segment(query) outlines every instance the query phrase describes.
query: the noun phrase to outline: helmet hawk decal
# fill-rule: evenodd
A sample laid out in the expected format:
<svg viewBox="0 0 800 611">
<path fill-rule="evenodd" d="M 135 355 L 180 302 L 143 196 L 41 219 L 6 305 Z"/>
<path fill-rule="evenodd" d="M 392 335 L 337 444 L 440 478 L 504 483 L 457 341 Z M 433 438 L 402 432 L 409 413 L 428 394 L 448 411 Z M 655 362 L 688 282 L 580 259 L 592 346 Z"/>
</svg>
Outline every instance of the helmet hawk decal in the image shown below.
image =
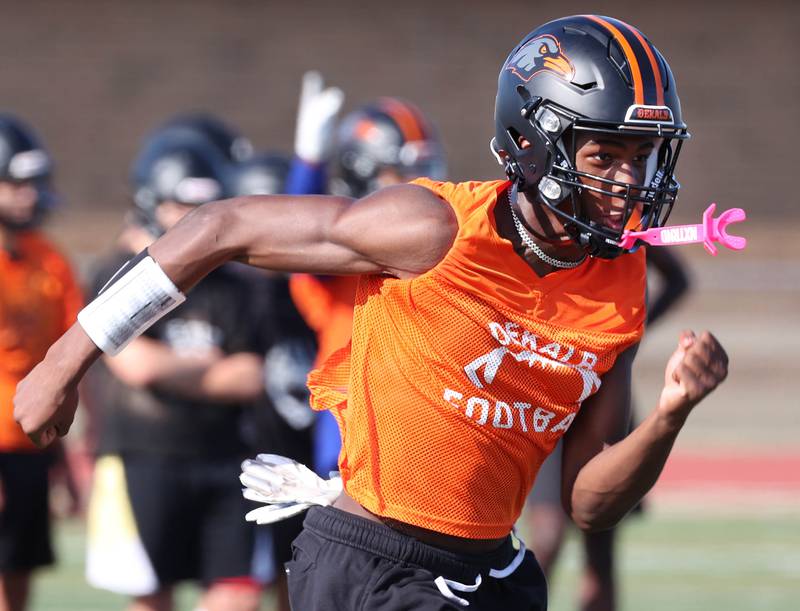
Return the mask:
<svg viewBox="0 0 800 611">
<path fill-rule="evenodd" d="M 543 71 L 552 72 L 569 82 L 573 78 L 575 71 L 573 64 L 563 53 L 559 42 L 553 35 L 542 35 L 532 39 L 523 45 L 510 59 L 505 69 L 511 71 L 523 81 L 528 82 L 535 75 Z"/>
</svg>

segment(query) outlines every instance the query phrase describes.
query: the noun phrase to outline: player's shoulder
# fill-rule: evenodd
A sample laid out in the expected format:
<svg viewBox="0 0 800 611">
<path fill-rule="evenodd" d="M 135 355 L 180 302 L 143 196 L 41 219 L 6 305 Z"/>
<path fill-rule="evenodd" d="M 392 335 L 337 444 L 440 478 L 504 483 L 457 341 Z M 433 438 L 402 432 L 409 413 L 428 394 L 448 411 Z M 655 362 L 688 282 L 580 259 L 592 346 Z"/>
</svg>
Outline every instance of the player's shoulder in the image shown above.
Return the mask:
<svg viewBox="0 0 800 611">
<path fill-rule="evenodd" d="M 38 230 L 27 230 L 19 233 L 17 237 L 17 241 L 23 251 L 33 256 L 65 258 L 59 249 L 51 239 L 42 232 Z"/>
<path fill-rule="evenodd" d="M 507 180 L 452 182 L 435 181 L 428 179 L 418 179 L 411 183 L 428 189 L 441 199 L 447 203 L 454 212 L 458 222 L 459 227 L 464 227 L 472 218 L 485 218 L 489 208 L 497 201 L 501 194 L 508 189 L 510 184 Z"/>
<path fill-rule="evenodd" d="M 451 208 L 447 204 L 447 198 L 437 191 L 422 183 L 413 182 L 385 187 L 365 197 L 362 201 L 368 204 L 378 217 L 374 220 L 385 226 L 394 222 L 404 226 L 409 224 L 430 223 L 443 226 L 447 226 L 451 222 L 455 227 L 455 222 Z"/>
<path fill-rule="evenodd" d="M 67 256 L 57 244 L 48 236 L 38 230 L 31 230 L 20 233 L 18 240 L 22 251 L 27 258 L 38 260 L 44 269 L 57 274 L 67 273 L 71 274 L 71 265 Z"/>
<path fill-rule="evenodd" d="M 412 181 L 409 184 L 423 187 L 446 199 L 449 197 L 461 197 L 480 198 L 490 194 L 496 194 L 508 188 L 509 184 L 508 180 L 501 180 L 479 181 L 478 180 L 458 182 L 440 181 L 428 178 L 419 178 Z"/>
<path fill-rule="evenodd" d="M 453 208 L 435 192 L 421 185 L 405 183 L 383 188 L 353 203 L 347 212 L 348 222 L 342 223 L 334 237 L 373 265 L 377 264 L 384 273 L 400 277 L 406 277 L 426 272 L 442 259 L 450 248 L 458 232 L 459 222 Z"/>
</svg>

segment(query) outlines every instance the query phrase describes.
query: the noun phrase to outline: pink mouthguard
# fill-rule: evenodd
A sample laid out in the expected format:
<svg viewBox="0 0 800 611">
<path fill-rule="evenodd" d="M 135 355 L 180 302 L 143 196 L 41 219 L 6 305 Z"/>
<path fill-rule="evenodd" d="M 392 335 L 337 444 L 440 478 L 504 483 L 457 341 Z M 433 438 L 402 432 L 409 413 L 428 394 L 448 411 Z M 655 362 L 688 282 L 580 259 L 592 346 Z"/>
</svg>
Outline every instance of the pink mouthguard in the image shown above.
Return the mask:
<svg viewBox="0 0 800 611">
<path fill-rule="evenodd" d="M 746 217 L 745 211 L 739 207 L 723 211 L 718 218 L 712 218 L 717 204 L 711 203 L 703 214 L 703 224 L 682 225 L 654 228 L 641 232 L 625 231 L 618 245 L 622 248 L 627 249 L 633 247 L 638 239 L 651 245 L 658 246 L 668 246 L 684 244 L 703 243 L 704 247 L 709 254 L 716 256 L 718 251 L 713 242 L 718 242 L 729 249 L 740 250 L 745 249 L 747 241 L 744 237 L 728 235 L 726 229 L 728 224 L 744 221 Z"/>
</svg>

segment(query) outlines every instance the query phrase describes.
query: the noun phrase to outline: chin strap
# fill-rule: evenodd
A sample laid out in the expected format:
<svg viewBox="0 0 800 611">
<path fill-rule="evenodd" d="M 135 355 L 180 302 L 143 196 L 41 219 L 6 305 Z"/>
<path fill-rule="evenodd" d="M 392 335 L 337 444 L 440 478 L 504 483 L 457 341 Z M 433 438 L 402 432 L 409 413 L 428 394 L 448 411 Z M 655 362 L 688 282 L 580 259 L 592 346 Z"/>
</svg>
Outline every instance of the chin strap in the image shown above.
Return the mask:
<svg viewBox="0 0 800 611">
<path fill-rule="evenodd" d="M 713 242 L 718 242 L 731 250 L 741 250 L 746 247 L 747 241 L 745 237 L 728 235 L 726 229 L 729 224 L 746 220 L 746 212 L 740 208 L 735 208 L 723 211 L 716 220 L 713 216 L 717 204 L 711 203 L 703 214 L 702 224 L 680 225 L 654 228 L 638 232 L 626 231 L 618 244 L 620 248 L 628 249 L 634 246 L 638 240 L 654 246 L 668 246 L 684 244 L 703 243 L 704 247 L 709 254 L 715 257 L 718 251 Z"/>
<path fill-rule="evenodd" d="M 517 199 L 518 189 L 518 183 L 516 180 L 513 184 L 509 194 L 509 205 L 515 227 L 520 238 L 523 242 L 540 260 L 549 265 L 558 269 L 573 269 L 579 266 L 586 259 L 586 255 L 575 261 L 566 261 L 552 257 L 544 252 L 536 243 L 528 231 L 524 226 L 516 213 L 513 202 Z"/>
</svg>

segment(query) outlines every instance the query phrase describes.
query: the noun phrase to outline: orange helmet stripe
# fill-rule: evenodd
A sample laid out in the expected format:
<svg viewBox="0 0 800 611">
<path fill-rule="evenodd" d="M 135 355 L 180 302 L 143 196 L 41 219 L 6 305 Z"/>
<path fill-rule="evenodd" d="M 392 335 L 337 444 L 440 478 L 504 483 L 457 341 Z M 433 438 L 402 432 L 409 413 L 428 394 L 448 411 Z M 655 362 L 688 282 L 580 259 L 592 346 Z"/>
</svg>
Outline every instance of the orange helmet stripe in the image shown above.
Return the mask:
<svg viewBox="0 0 800 611">
<path fill-rule="evenodd" d="M 660 106 L 664 106 L 664 95 L 663 86 L 661 78 L 661 74 L 658 63 L 652 51 L 651 46 L 637 29 L 624 22 L 620 21 L 620 23 L 626 26 L 631 31 L 641 44 L 650 62 L 655 80 L 656 91 L 657 99 L 656 104 Z"/>
<path fill-rule="evenodd" d="M 376 124 L 370 119 L 365 119 L 360 120 L 354 127 L 354 135 L 358 138 L 362 139 L 366 139 L 374 128 Z"/>
<path fill-rule="evenodd" d="M 628 41 L 618 28 L 617 28 L 609 22 L 595 15 L 585 15 L 585 17 L 599 24 L 608 30 L 621 46 L 625 55 L 627 61 L 630 66 L 633 79 L 634 87 L 635 104 L 640 105 L 644 104 L 644 91 L 641 72 L 633 49 Z"/>
<path fill-rule="evenodd" d="M 396 123 L 400 129 L 406 141 L 422 141 L 426 139 L 422 123 L 417 115 L 407 104 L 392 98 L 381 98 L 380 101 L 382 108 Z"/>
</svg>

